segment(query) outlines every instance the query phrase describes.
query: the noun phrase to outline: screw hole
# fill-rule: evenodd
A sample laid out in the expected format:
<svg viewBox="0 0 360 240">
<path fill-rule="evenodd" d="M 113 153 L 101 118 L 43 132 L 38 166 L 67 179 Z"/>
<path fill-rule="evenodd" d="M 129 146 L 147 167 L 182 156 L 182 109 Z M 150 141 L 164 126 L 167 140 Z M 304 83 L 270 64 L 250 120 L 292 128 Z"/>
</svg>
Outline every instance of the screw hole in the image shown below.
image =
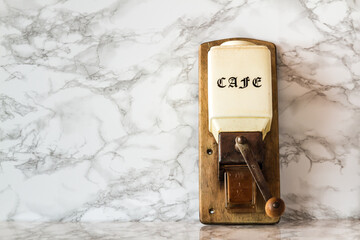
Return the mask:
<svg viewBox="0 0 360 240">
<path fill-rule="evenodd" d="M 210 155 L 213 153 L 212 149 L 207 149 L 207 154 Z"/>
<path fill-rule="evenodd" d="M 209 214 L 214 214 L 215 212 L 216 211 L 212 208 L 209 209 Z"/>
</svg>

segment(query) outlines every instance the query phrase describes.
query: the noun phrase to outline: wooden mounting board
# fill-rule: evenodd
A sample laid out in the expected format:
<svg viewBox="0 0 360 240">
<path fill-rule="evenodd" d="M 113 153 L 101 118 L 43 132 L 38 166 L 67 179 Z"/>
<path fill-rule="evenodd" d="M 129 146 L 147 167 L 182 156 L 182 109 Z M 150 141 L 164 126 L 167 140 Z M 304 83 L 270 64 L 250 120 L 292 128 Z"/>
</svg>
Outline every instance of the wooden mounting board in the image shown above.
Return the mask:
<svg viewBox="0 0 360 240">
<path fill-rule="evenodd" d="M 272 97 L 273 115 L 271 129 L 266 136 L 264 141 L 265 145 L 265 156 L 263 166 L 263 173 L 269 185 L 271 193 L 276 197 L 280 197 L 279 149 L 278 122 L 278 102 L 277 87 L 276 64 L 276 48 L 274 44 L 269 42 L 244 38 L 231 38 L 208 42 L 200 44 L 199 53 L 199 189 L 199 201 L 200 221 L 205 224 L 271 224 L 279 222 L 280 218 L 271 218 L 266 215 L 264 210 L 265 202 L 257 188 L 256 211 L 252 213 L 237 213 L 229 211 L 225 207 L 225 193 L 224 182 L 218 181 L 218 145 L 213 136 L 209 131 L 208 120 L 208 52 L 212 46 L 217 46 L 226 41 L 233 40 L 245 40 L 257 44 L 267 46 L 271 53 L 272 89 Z"/>
</svg>

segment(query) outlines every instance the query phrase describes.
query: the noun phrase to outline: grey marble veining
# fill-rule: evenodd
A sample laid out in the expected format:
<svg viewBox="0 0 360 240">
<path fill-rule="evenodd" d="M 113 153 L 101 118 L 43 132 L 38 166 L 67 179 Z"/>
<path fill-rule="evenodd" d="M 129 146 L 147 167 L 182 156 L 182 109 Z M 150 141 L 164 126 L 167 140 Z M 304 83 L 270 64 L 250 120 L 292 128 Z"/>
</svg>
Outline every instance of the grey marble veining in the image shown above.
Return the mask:
<svg viewBox="0 0 360 240">
<path fill-rule="evenodd" d="M 360 239 L 360 228 L 359 221 L 339 220 L 324 220 L 322 221 L 306 221 L 281 223 L 277 225 L 260 225 L 228 226 L 210 225 L 206 226 L 199 223 L 183 222 L 128 222 L 86 223 L 82 222 L 72 223 L 66 223 L 4 222 L 0 222 L 0 237 L 8 240 L 17 239 L 26 239 L 30 240 L 41 239 L 112 239 L 161 240 L 166 239 L 181 240 L 185 239 L 192 240 L 199 240 L 220 239 L 224 240 L 247 239 L 251 240 L 264 239 L 276 240 L 285 239 L 299 239 L 353 240 Z"/>
<path fill-rule="evenodd" d="M 197 131 L 198 97 L 197 50 L 201 42 L 230 37 L 248 37 L 274 42 L 278 49 L 278 73 L 281 169 L 281 194 L 288 205 L 284 219 L 360 218 L 360 129 L 358 124 L 360 120 L 360 5 L 359 1 L 209 1 L 151 0 L 139 1 L 112 0 L 96 1 L 45 1 L 4 0 L 0 5 L 0 219 L 20 221 L 173 221 L 198 219 L 198 138 Z"/>
</svg>

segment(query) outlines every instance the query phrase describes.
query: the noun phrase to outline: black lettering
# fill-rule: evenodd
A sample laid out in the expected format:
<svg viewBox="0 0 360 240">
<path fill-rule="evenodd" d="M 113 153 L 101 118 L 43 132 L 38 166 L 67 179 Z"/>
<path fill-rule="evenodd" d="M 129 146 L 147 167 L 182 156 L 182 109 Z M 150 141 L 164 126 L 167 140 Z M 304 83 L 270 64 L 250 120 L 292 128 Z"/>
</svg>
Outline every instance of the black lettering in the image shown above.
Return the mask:
<svg viewBox="0 0 360 240">
<path fill-rule="evenodd" d="M 234 88 L 232 87 L 237 87 L 237 78 L 235 77 L 230 77 L 228 81 L 229 83 L 229 87 Z"/>
<path fill-rule="evenodd" d="M 254 78 L 252 82 L 254 86 L 254 87 L 258 88 L 262 86 L 263 85 L 259 84 L 261 81 L 261 77 L 257 77 L 255 78 Z"/>
<path fill-rule="evenodd" d="M 223 81 L 226 79 L 223 77 L 219 79 L 218 78 L 217 83 L 218 87 L 223 88 L 227 86 L 225 85 L 223 85 Z"/>
<path fill-rule="evenodd" d="M 247 87 L 248 85 L 249 80 L 250 82 L 250 78 L 248 77 L 244 78 L 240 81 L 243 83 L 243 86 L 238 87 L 242 89 Z"/>
</svg>

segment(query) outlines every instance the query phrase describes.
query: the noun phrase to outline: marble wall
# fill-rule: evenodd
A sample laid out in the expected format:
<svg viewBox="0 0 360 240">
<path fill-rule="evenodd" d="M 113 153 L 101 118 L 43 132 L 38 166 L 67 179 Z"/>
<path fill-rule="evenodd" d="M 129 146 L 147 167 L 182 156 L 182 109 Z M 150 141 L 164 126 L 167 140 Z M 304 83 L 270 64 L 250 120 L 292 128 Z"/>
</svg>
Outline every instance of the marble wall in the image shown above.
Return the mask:
<svg viewBox="0 0 360 240">
<path fill-rule="evenodd" d="M 0 220 L 113 221 L 165 221 L 198 219 L 198 68 L 198 47 L 202 42 L 231 37 L 248 37 L 274 42 L 278 48 L 278 62 L 281 181 L 282 196 L 287 203 L 286 219 L 360 218 L 360 25 L 360 1 L 343 1 L 276 1 L 147 0 L 143 1 L 113 0 L 92 1 L 86 0 L 52 0 L 48 1 L 2 0 L 0 4 Z"/>
</svg>

